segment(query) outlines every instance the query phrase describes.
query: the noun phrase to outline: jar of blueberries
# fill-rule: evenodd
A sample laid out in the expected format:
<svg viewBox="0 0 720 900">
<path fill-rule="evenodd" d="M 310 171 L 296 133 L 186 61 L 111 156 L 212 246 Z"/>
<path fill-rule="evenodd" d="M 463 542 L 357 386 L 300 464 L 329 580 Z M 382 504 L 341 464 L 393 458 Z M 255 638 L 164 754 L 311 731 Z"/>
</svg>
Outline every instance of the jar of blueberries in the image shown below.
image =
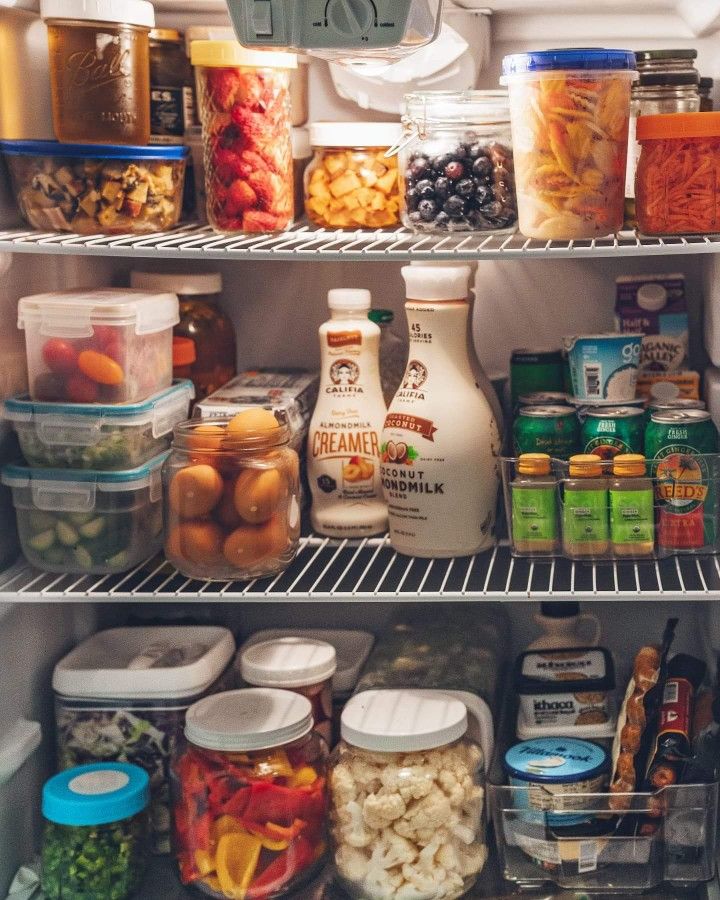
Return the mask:
<svg viewBox="0 0 720 900">
<path fill-rule="evenodd" d="M 412 93 L 405 96 L 404 137 L 400 143 L 399 162 L 404 184 L 402 212 L 403 223 L 414 231 L 427 232 L 510 231 L 516 226 L 517 216 L 508 98 L 504 91 L 461 91 Z"/>
</svg>

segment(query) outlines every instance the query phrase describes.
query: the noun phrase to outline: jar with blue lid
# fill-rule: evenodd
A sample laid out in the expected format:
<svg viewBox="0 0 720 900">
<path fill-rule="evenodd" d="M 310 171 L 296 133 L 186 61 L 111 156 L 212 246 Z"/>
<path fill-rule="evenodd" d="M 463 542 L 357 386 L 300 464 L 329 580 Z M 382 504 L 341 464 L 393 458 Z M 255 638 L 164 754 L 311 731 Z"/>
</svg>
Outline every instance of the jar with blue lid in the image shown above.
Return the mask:
<svg viewBox="0 0 720 900">
<path fill-rule="evenodd" d="M 149 802 L 149 777 L 144 770 L 132 764 L 111 762 L 90 764 L 66 770 L 46 781 L 42 794 L 42 812 L 45 822 L 42 847 L 42 889 L 47 900 L 123 900 L 132 895 L 140 884 L 145 870 L 149 845 L 146 809 Z"/>
</svg>

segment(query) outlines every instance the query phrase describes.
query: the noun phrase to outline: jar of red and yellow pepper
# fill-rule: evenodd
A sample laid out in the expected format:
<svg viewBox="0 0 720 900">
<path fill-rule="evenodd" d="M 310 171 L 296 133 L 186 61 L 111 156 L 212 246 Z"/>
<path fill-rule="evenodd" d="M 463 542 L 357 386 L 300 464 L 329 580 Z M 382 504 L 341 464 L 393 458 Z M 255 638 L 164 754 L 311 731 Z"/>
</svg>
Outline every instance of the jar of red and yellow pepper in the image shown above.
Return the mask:
<svg viewBox="0 0 720 900">
<path fill-rule="evenodd" d="M 187 712 L 185 730 L 186 746 L 173 765 L 175 844 L 182 883 L 194 886 L 209 897 L 255 900 L 284 897 L 313 878 L 323 865 L 326 848 L 326 775 L 328 748 L 320 736 L 314 731 L 311 702 L 297 693 L 271 688 L 255 688 L 219 693 L 197 702 Z"/>
<path fill-rule="evenodd" d="M 638 226 L 642 233 L 650 235 L 683 234 L 708 234 L 720 231 L 720 185 L 717 174 L 720 163 L 720 112 L 695 112 L 644 116 L 638 119 L 637 138 L 642 148 L 636 176 L 636 206 Z"/>
</svg>

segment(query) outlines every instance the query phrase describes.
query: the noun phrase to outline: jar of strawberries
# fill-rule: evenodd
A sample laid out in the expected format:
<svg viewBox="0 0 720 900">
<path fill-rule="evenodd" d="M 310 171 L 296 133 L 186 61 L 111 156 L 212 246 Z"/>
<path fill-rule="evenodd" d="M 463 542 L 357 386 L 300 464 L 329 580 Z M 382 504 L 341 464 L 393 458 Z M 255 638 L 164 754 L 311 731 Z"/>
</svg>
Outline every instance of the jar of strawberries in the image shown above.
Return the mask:
<svg viewBox="0 0 720 900">
<path fill-rule="evenodd" d="M 203 133 L 208 221 L 214 229 L 224 232 L 272 232 L 287 228 L 294 216 L 294 191 L 290 104 L 290 71 L 298 66 L 295 54 L 247 49 L 235 41 L 204 40 L 191 43 L 191 60 L 196 69 L 198 104 Z"/>
</svg>

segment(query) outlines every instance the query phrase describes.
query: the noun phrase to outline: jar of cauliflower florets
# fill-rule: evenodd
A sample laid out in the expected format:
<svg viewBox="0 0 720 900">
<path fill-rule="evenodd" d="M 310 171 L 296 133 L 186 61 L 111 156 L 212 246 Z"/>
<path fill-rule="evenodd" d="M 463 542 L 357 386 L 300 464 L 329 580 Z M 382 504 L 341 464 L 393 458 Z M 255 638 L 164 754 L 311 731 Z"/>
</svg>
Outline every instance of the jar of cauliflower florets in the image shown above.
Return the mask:
<svg viewBox="0 0 720 900">
<path fill-rule="evenodd" d="M 341 740 L 331 759 L 330 784 L 332 849 L 337 876 L 351 897 L 369 900 L 449 900 L 463 896 L 473 886 L 487 859 L 483 810 L 484 778 L 482 751 L 466 734 L 468 726 L 467 709 L 461 701 L 439 690 L 371 690 L 354 696 L 344 708 L 341 721 Z"/>
</svg>

